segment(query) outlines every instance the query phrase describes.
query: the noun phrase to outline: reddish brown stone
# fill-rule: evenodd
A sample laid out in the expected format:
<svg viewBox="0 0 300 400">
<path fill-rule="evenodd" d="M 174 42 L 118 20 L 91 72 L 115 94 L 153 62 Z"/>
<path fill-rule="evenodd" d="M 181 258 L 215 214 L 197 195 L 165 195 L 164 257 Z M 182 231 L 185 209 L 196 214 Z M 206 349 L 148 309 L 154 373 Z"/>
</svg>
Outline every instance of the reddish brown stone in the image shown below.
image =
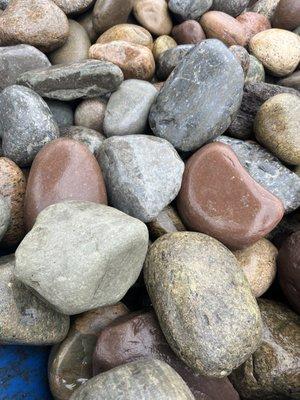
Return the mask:
<svg viewBox="0 0 300 400">
<path fill-rule="evenodd" d="M 174 26 L 173 30 L 172 31 L 172 35 L 175 40 L 179 45 L 182 44 L 195 44 L 199 43 L 205 39 L 206 39 L 205 33 L 204 32 L 201 26 L 197 21 L 193 20 L 187 20 L 178 25 Z"/>
<path fill-rule="evenodd" d="M 247 172 L 240 163 L 234 152 L 226 145 L 219 143 L 211 143 L 196 152 L 187 162 L 177 203 L 179 214 L 184 224 L 190 229 L 204 233 L 217 239 L 230 248 L 237 249 L 249 246 L 268 234 L 280 221 L 285 210 L 281 201 L 257 183 Z"/>
<path fill-rule="evenodd" d="M 141 359 L 150 357 L 162 360 L 168 363 L 185 381 L 194 395 L 196 400 L 237 400 L 239 396 L 227 378 L 223 379 L 208 378 L 201 376 L 194 372 L 179 359 L 173 352 L 169 346 L 162 332 L 155 315 L 153 312 L 138 312 L 117 319 L 111 324 L 104 328 L 100 333 L 95 350 L 93 359 L 94 375 L 123 364 Z"/>
<path fill-rule="evenodd" d="M 280 0 L 272 19 L 272 27 L 279 28 L 289 30 L 293 30 L 300 26 L 300 0 Z"/>
<path fill-rule="evenodd" d="M 271 29 L 271 25 L 268 19 L 263 15 L 258 13 L 252 12 L 247 12 L 243 14 L 242 14 L 235 19 L 240 22 L 245 31 L 247 39 L 247 44 L 253 36 L 262 31 L 269 29 Z"/>
<path fill-rule="evenodd" d="M 48 206 L 55 203 L 66 200 L 90 201 L 96 203 L 107 204 L 107 199 L 105 186 L 101 170 L 95 158 L 86 146 L 74 140 L 65 138 L 60 138 L 49 143 L 38 153 L 32 165 L 29 176 L 25 199 L 25 220 L 27 228 L 31 229 L 39 212 Z"/>
<path fill-rule="evenodd" d="M 277 261 L 278 261 L 278 267 L 279 279 L 280 285 L 285 295 L 289 302 L 298 313 L 300 313 L 300 231 L 294 233 L 285 241 L 280 249 Z"/>
</svg>

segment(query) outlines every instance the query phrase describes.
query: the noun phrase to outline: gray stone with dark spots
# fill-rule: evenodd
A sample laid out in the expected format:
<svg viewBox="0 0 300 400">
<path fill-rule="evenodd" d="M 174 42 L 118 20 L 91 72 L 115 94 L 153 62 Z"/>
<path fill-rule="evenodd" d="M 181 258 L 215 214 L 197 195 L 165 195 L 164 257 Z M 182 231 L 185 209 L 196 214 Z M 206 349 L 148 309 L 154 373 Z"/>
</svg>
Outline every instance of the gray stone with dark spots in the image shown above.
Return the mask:
<svg viewBox="0 0 300 400">
<path fill-rule="evenodd" d="M 157 68 L 156 72 L 157 76 L 160 80 L 165 81 L 169 76 L 174 69 L 187 54 L 190 50 L 194 48 L 194 45 L 187 44 L 183 45 L 180 45 L 165 51 L 159 56 L 157 63 Z"/>
<path fill-rule="evenodd" d="M 191 20 L 189 19 L 197 20 L 207 11 L 209 10 L 214 0 L 170 0 L 168 3 L 169 9 L 175 14 L 179 16 L 184 20 Z"/>
</svg>

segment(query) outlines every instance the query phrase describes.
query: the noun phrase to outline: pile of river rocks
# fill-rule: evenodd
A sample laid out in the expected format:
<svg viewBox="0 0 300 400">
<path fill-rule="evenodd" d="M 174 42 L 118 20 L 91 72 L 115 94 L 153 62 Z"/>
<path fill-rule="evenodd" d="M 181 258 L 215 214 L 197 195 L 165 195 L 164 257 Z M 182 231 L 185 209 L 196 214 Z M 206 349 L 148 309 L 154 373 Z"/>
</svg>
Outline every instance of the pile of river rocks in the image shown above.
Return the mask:
<svg viewBox="0 0 300 400">
<path fill-rule="evenodd" d="M 0 399 L 54 400 L 300 400 L 300 79 L 300 0 L 0 0 Z"/>
</svg>

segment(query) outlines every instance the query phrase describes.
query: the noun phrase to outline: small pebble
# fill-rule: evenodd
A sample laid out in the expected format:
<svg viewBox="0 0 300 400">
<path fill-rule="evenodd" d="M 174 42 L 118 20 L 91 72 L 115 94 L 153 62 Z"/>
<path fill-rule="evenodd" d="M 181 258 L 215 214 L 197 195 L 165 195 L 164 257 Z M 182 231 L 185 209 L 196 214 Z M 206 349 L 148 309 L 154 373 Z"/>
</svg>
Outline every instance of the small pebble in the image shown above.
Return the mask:
<svg viewBox="0 0 300 400">
<path fill-rule="evenodd" d="M 97 0 L 93 9 L 93 25 L 95 30 L 100 34 L 106 31 L 110 28 L 118 24 L 125 23 L 132 9 L 133 4 L 133 0 Z"/>
<path fill-rule="evenodd" d="M 155 219 L 148 224 L 149 233 L 151 238 L 155 240 L 165 234 L 180 231 L 184 231 L 186 230 L 178 214 L 175 209 L 171 206 L 167 206 L 161 211 Z"/>
<path fill-rule="evenodd" d="M 277 6 L 274 14 L 272 18 L 272 26 L 275 28 L 279 28 L 291 31 L 297 28 L 300 24 L 300 2 L 296 0 L 280 0 Z"/>
<path fill-rule="evenodd" d="M 3 237 L 6 232 L 10 222 L 10 208 L 6 199 L 1 195 L 0 196 L 0 243 Z"/>
<path fill-rule="evenodd" d="M 46 102 L 52 114 L 54 119 L 58 125 L 59 127 L 63 127 L 73 125 L 74 119 L 73 110 L 70 104 L 66 102 L 51 100 L 47 99 Z"/>
<path fill-rule="evenodd" d="M 157 36 L 165 35 L 169 35 L 172 29 L 173 24 L 168 11 L 168 5 L 166 0 L 134 0 L 133 11 L 135 17 L 140 24 L 150 32 Z"/>
<path fill-rule="evenodd" d="M 250 61 L 248 70 L 245 79 L 245 85 L 251 84 L 254 83 L 264 82 L 265 80 L 265 70 L 263 65 L 257 58 L 250 54 Z"/>
<path fill-rule="evenodd" d="M 99 132 L 95 130 L 81 126 L 69 126 L 60 129 L 61 136 L 70 138 L 80 142 L 87 146 L 90 151 L 96 156 L 97 155 L 102 144 L 106 137 Z"/>
<path fill-rule="evenodd" d="M 191 49 L 192 50 L 194 47 L 194 45 L 179 45 L 175 47 L 165 51 L 158 57 L 156 66 L 157 70 L 156 69 L 156 74 L 159 79 L 163 81 L 167 79 L 176 66 L 184 59 Z"/>
<path fill-rule="evenodd" d="M 187 20 L 178 25 L 174 26 L 172 30 L 172 36 L 179 45 L 184 44 L 195 44 L 199 43 L 205 39 L 206 37 L 204 32 L 199 22 L 192 20 Z"/>
<path fill-rule="evenodd" d="M 88 99 L 82 101 L 77 107 L 74 115 L 75 121 L 75 125 L 81 126 L 101 132 L 103 131 L 103 126 L 104 118 L 107 102 L 100 98 L 94 98 Z"/>
<path fill-rule="evenodd" d="M 162 35 L 164 36 L 160 36 L 154 41 L 153 50 L 153 55 L 156 61 L 157 61 L 160 55 L 167 50 L 172 48 L 176 48 L 177 44 L 175 40 L 171 37 L 167 35 Z"/>
<path fill-rule="evenodd" d="M 184 20 L 198 20 L 205 12 L 209 10 L 212 5 L 213 0 L 169 0 L 168 3 L 169 9 L 175 14 L 179 16 Z"/>
</svg>

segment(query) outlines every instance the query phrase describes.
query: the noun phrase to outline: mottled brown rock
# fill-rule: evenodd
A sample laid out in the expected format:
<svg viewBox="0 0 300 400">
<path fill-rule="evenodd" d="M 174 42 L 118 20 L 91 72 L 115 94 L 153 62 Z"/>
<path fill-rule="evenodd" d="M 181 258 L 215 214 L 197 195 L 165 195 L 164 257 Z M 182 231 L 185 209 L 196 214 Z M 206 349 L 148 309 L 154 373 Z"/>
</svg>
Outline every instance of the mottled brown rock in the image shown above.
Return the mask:
<svg viewBox="0 0 300 400">
<path fill-rule="evenodd" d="M 236 18 L 236 20 L 240 22 L 246 33 L 247 43 L 248 43 L 253 36 L 262 31 L 269 29 L 271 29 L 271 25 L 268 19 L 263 15 L 258 13 L 250 12 L 245 12 Z"/>
<path fill-rule="evenodd" d="M 230 46 L 229 50 L 234 54 L 239 61 L 243 69 L 244 73 L 244 75 L 247 75 L 249 69 L 250 63 L 250 56 L 246 49 L 244 47 L 237 45 L 232 45 L 234 46 Z"/>
<path fill-rule="evenodd" d="M 196 152 L 187 162 L 183 178 L 181 190 L 178 197 L 177 204 L 180 217 L 187 228 L 193 230 L 205 233 L 219 240 L 230 248 L 237 249 L 249 246 L 268 234 L 280 221 L 284 213 L 284 208 L 281 201 L 257 183 L 242 166 L 234 152 L 226 145 L 219 143 L 211 143 Z"/>
<path fill-rule="evenodd" d="M 120 24 L 116 25 L 105 32 L 98 38 L 97 43 L 101 44 L 119 40 L 131 43 L 145 46 L 152 50 L 153 44 L 153 40 L 152 36 L 149 31 L 142 27 L 134 24 L 130 24 L 126 23 L 127 24 Z"/>
<path fill-rule="evenodd" d="M 49 0 L 12 0 L 0 17 L 0 45 L 29 44 L 45 52 L 51 51 L 63 45 L 68 38 L 69 28 L 67 17 L 57 5 Z"/>
<path fill-rule="evenodd" d="M 199 43 L 206 38 L 205 34 L 201 26 L 198 21 L 192 20 L 187 20 L 178 25 L 174 26 L 172 30 L 172 36 L 179 45 L 182 44 L 195 44 Z"/>
<path fill-rule="evenodd" d="M 208 39 L 209 38 L 215 38 L 220 40 L 228 46 L 237 45 L 245 46 L 247 42 L 247 37 L 244 29 L 240 22 L 231 16 L 222 12 L 218 11 L 210 11 L 201 16 L 200 23 Z"/>
<path fill-rule="evenodd" d="M 76 318 L 66 338 L 63 342 L 52 348 L 48 367 L 49 383 L 51 391 L 56 400 L 67 400 L 75 390 L 93 376 L 92 371 L 92 356 L 97 341 L 97 337 L 100 331 L 114 320 L 128 313 L 127 308 L 121 303 L 117 303 L 116 305 L 101 307 L 91 311 L 84 313 Z"/>
<path fill-rule="evenodd" d="M 219 400 L 222 394 L 222 400 L 239 400 L 238 394 L 234 389 L 227 378 L 220 379 L 204 377 L 194 372 L 177 357 L 168 345 L 159 325 L 156 317 L 153 311 L 145 312 L 140 311 L 117 319 L 101 331 L 98 338 L 93 358 L 93 367 L 94 375 L 126 363 L 142 359 L 149 358 L 159 359 L 166 362 L 179 374 L 189 387 L 196 400 Z"/>
<path fill-rule="evenodd" d="M 81 102 L 76 108 L 74 117 L 75 119 L 75 125 L 82 126 L 101 132 L 103 131 L 103 124 L 106 107 L 107 102 L 100 98 L 94 98 L 90 99 L 86 99 Z"/>
<path fill-rule="evenodd" d="M 297 231 L 288 237 L 284 242 L 280 249 L 277 261 L 278 261 L 278 269 L 279 279 L 280 285 L 283 291 L 285 296 L 294 309 L 300 314 L 300 231 Z"/>
<path fill-rule="evenodd" d="M 158 59 L 161 54 L 169 49 L 176 47 L 177 45 L 176 41 L 171 37 L 167 35 L 161 35 L 163 36 L 159 36 L 154 42 L 153 49 L 153 55 L 155 60 L 159 60 Z"/>
<path fill-rule="evenodd" d="M 96 31 L 100 33 L 104 32 L 110 28 L 118 24 L 125 23 L 132 9 L 133 4 L 133 0 L 97 0 L 93 10 L 93 25 Z"/>
<path fill-rule="evenodd" d="M 163 209 L 155 219 L 148 224 L 149 232 L 153 240 L 154 240 L 165 234 L 180 231 L 184 231 L 186 230 L 177 212 L 173 207 L 169 205 Z"/>
<path fill-rule="evenodd" d="M 276 28 L 286 29 L 291 31 L 297 28 L 300 24 L 300 2 L 297 0 L 280 0 L 279 4 L 278 4 L 272 19 L 272 26 Z"/>
<path fill-rule="evenodd" d="M 269 241 L 263 238 L 252 245 L 242 250 L 235 251 L 234 254 L 243 270 L 251 287 L 252 292 L 255 297 L 259 297 L 267 291 L 271 285 L 276 275 L 276 259 L 278 252 L 275 246 Z"/>
<path fill-rule="evenodd" d="M 300 164 L 300 137 L 299 133 L 300 119 L 300 97 L 296 95 L 288 93 L 282 93 L 270 98 L 260 108 L 256 116 L 254 123 L 254 129 L 256 137 L 260 143 L 271 151 L 275 155 L 282 160 L 287 163 L 296 165 Z"/>
<path fill-rule="evenodd" d="M 25 219 L 27 228 L 31 229 L 38 214 L 45 208 L 52 204 L 66 200 L 88 201 L 103 204 L 107 204 L 106 190 L 100 168 L 96 160 L 90 151 L 82 144 L 77 141 L 65 138 L 61 138 L 51 142 L 40 151 L 33 162 L 30 172 L 26 190 L 25 203 Z"/>
<path fill-rule="evenodd" d="M 259 299 L 259 305 L 263 322 L 263 337 L 262 344 L 258 349 L 241 367 L 234 371 L 230 378 L 236 388 L 243 399 L 248 400 L 288 400 L 299 399 L 300 395 L 299 385 L 300 377 L 300 343 L 299 339 L 300 333 L 300 317 L 283 305 L 269 300 L 265 300 Z"/>
<path fill-rule="evenodd" d="M 169 14 L 167 2 L 164 0 L 134 0 L 133 11 L 135 17 L 139 23 L 151 33 L 158 36 L 163 35 L 169 35 L 172 29 L 173 24 Z"/>
<path fill-rule="evenodd" d="M 165 235 L 155 241 L 148 252 L 144 269 L 145 283 L 162 330 L 169 344 L 178 357 L 196 372 L 206 376 L 221 378 L 227 375 L 245 361 L 257 348 L 260 343 L 261 333 L 261 321 L 258 307 L 247 280 L 234 255 L 218 241 L 204 234 L 192 232 L 179 232 Z"/>
<path fill-rule="evenodd" d="M 115 41 L 104 44 L 96 44 L 92 46 L 89 51 L 89 58 L 105 61 L 109 61 L 120 67 L 124 75 L 124 79 L 136 79 L 149 80 L 153 77 L 155 70 L 155 62 L 151 50 L 147 47 L 123 41 Z"/>
<path fill-rule="evenodd" d="M 24 217 L 24 201 L 26 186 L 25 176 L 21 170 L 14 162 L 7 158 L 1 156 L 0 161 L 0 194 L 6 199 L 8 204 L 10 207 L 11 217 L 9 226 L 1 242 L 1 247 L 12 247 L 16 245 L 21 241 L 25 234 Z"/>
</svg>

